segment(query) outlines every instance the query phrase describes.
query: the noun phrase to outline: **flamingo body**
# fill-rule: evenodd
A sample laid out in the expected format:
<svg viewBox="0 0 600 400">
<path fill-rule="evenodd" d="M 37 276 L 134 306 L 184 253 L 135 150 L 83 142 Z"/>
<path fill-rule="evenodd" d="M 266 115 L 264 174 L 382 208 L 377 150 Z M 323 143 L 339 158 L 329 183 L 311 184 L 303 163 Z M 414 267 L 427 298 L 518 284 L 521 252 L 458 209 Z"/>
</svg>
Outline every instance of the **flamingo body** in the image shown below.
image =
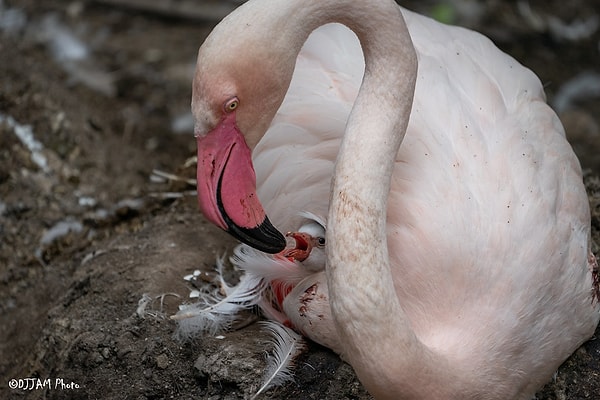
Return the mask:
<svg viewBox="0 0 600 400">
<path fill-rule="evenodd" d="M 331 233 L 332 238 L 358 237 L 343 248 L 328 239 L 328 271 L 293 273 L 293 288 L 280 304 L 292 323 L 307 336 L 339 352 L 348 359 L 375 397 L 438 398 L 528 398 L 548 379 L 564 359 L 592 335 L 600 317 L 599 306 L 593 290 L 594 257 L 590 251 L 590 215 L 579 163 L 567 141 L 559 119 L 546 103 L 542 86 L 535 74 L 495 47 L 486 37 L 468 30 L 444 25 L 401 8 L 418 61 L 414 93 L 402 143 L 393 160 L 384 224 L 387 258 L 380 269 L 366 262 L 350 266 L 338 262 L 346 252 L 370 255 L 371 247 L 379 247 L 376 237 L 360 236 L 361 224 L 350 225 L 356 232 Z M 281 231 L 296 231 L 302 224 L 301 210 L 320 217 L 338 215 L 346 175 L 336 171 L 356 171 L 368 178 L 352 180 L 353 189 L 373 179 L 365 160 L 377 160 L 378 154 L 359 158 L 355 165 L 337 160 L 348 169 L 334 169 L 338 153 L 351 157 L 349 150 L 356 143 L 341 145 L 344 135 L 356 123 L 368 125 L 375 115 L 356 115 L 353 110 L 365 71 L 364 55 L 356 35 L 340 24 L 327 24 L 314 31 L 300 51 L 288 91 L 265 133 L 257 143 L 252 154 L 258 195 L 269 219 Z M 406 362 L 429 364 L 429 374 L 407 368 L 401 356 L 387 360 L 385 349 L 394 348 L 395 343 L 413 343 L 405 349 L 424 349 L 406 353 Z M 389 327 L 382 312 L 390 301 L 383 280 L 372 276 L 382 270 L 390 276 L 399 329 L 391 315 Z M 384 128 L 365 132 L 366 141 L 387 141 Z M 342 219 L 377 218 L 358 207 Z M 377 110 L 376 96 L 370 96 L 370 110 Z M 246 135 L 251 148 L 256 140 L 253 133 Z M 369 349 L 379 337 L 382 348 Z M 382 94 L 395 90 L 391 87 L 379 87 Z M 387 110 L 386 98 L 381 98 L 381 110 Z M 266 5 L 256 1 L 255 11 Z M 377 121 L 388 119 L 384 112 Z"/>
<path fill-rule="evenodd" d="M 542 85 L 533 73 L 496 48 L 486 37 L 462 28 L 444 26 L 419 15 L 403 10 L 419 59 L 419 73 L 409 127 L 397 157 L 388 202 L 387 225 L 391 266 L 403 266 L 393 276 L 397 292 L 414 301 L 402 303 L 419 337 L 432 347 L 460 354 L 473 350 L 474 343 L 479 343 L 481 352 L 489 352 L 489 321 L 494 320 L 501 327 L 518 330 L 524 316 L 535 319 L 521 297 L 507 307 L 511 294 L 527 291 L 534 281 L 544 292 L 550 285 L 558 293 L 575 278 L 570 274 L 562 275 L 563 281 L 548 281 L 532 264 L 544 264 L 550 270 L 586 260 L 589 218 L 579 164 L 564 136 L 562 125 L 552 110 L 546 105 Z M 288 93 L 269 130 L 253 151 L 259 197 L 276 227 L 284 231 L 297 230 L 300 218 L 289 210 L 304 210 L 326 216 L 329 199 L 331 175 L 350 109 L 357 95 L 365 65 L 357 37 L 344 26 L 332 24 L 315 30 L 301 51 Z M 535 320 L 521 341 L 541 341 L 549 325 L 568 326 L 566 320 L 556 320 L 537 327 Z M 566 224 L 557 224 L 557 209 L 579 217 Z M 580 268 L 581 302 L 590 301 L 583 288 L 588 271 Z M 464 329 L 447 330 L 453 319 L 460 319 Z M 527 251 L 517 255 L 514 248 L 526 245 Z M 535 360 L 535 354 L 522 354 L 522 358 Z M 564 293 L 565 307 L 573 293 Z M 465 292 L 465 284 L 474 289 Z M 310 337 L 312 330 L 302 330 Z"/>
</svg>

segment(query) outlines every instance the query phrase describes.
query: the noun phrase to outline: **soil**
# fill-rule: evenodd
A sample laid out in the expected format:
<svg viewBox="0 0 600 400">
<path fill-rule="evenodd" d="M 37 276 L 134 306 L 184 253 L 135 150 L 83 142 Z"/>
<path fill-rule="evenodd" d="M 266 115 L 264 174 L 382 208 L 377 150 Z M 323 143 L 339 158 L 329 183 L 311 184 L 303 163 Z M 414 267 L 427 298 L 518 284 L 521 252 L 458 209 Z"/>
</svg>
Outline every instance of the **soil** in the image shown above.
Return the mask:
<svg viewBox="0 0 600 400">
<path fill-rule="evenodd" d="M 216 21 L 118 7 L 110 2 L 7 0 L 0 5 L 0 285 L 0 398 L 31 399 L 246 399 L 258 389 L 264 368 L 268 337 L 254 321 L 260 318 L 251 314 L 236 330 L 183 342 L 174 339 L 175 323 L 168 318 L 189 295 L 190 286 L 182 277 L 196 270 L 213 272 L 216 258 L 230 251 L 236 242 L 201 218 L 194 197 L 185 194 L 194 187 L 185 182 L 150 179 L 155 168 L 193 179 L 195 171 L 186 161 L 195 154 L 195 142 L 189 130 L 175 134 L 189 107 L 191 79 L 197 48 Z M 511 2 L 481 2 L 476 14 L 434 6 L 433 2 L 403 1 L 407 7 L 426 13 L 442 12 L 454 22 L 485 32 L 504 50 L 535 70 L 545 84 L 550 102 L 555 101 L 568 81 L 587 72 L 598 72 L 600 33 L 597 28 L 586 38 L 568 39 L 550 28 L 550 16 L 570 23 L 598 19 L 599 1 L 566 1 L 528 1 L 538 22 Z M 347 364 L 326 349 L 314 344 L 296 361 L 295 381 L 270 390 L 263 398 L 341 399 L 370 399 Z M 593 216 L 594 250 L 599 257 L 600 232 L 600 97 L 581 95 L 560 113 L 585 169 Z M 536 398 L 541 399 L 600 399 L 600 341 L 594 337 L 569 358 Z M 66 29 L 87 45 L 87 58 L 56 53 L 54 38 Z M 8 28 L 2 17 L 17 9 L 16 25 Z M 24 387 L 11 390 L 11 379 Z"/>
</svg>

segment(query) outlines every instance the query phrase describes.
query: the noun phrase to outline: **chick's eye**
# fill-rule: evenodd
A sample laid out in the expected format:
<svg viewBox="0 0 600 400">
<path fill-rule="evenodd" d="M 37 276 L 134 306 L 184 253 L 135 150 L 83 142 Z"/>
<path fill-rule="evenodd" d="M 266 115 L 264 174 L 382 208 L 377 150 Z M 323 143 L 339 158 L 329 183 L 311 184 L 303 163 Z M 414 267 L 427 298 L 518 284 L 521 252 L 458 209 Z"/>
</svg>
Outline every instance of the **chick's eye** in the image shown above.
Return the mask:
<svg viewBox="0 0 600 400">
<path fill-rule="evenodd" d="M 317 241 L 319 246 L 322 247 L 325 245 L 325 238 L 323 237 L 318 237 Z"/>
<path fill-rule="evenodd" d="M 239 99 L 236 97 L 234 97 L 225 102 L 224 107 L 224 111 L 229 113 L 237 109 L 239 105 Z"/>
</svg>

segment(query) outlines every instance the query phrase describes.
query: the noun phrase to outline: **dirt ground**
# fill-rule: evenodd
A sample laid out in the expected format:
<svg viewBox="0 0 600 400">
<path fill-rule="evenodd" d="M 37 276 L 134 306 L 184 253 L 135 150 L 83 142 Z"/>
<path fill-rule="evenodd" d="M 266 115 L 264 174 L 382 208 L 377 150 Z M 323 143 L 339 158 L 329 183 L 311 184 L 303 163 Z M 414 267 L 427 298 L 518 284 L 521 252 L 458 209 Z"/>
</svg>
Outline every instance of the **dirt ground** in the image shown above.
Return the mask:
<svg viewBox="0 0 600 400">
<path fill-rule="evenodd" d="M 213 271 L 216 257 L 229 251 L 235 243 L 200 217 L 194 197 L 165 198 L 167 192 L 181 194 L 194 188 L 185 182 L 164 182 L 150 178 L 154 168 L 192 178 L 195 168 L 184 163 L 195 154 L 195 142 L 186 121 L 190 98 L 190 82 L 197 49 L 215 21 L 116 6 L 106 1 L 0 0 L 0 378 L 0 399 L 246 399 L 257 390 L 265 367 L 266 335 L 250 315 L 240 329 L 183 343 L 174 339 L 175 324 L 168 318 L 189 295 L 189 286 L 182 278 L 194 270 Z M 599 1 L 576 0 L 567 2 L 534 0 L 520 3 L 506 2 L 446 2 L 456 6 L 435 6 L 433 2 L 403 1 L 409 8 L 438 15 L 487 34 L 506 51 L 537 72 L 545 84 L 550 102 L 558 108 L 584 168 L 593 213 L 594 251 L 600 256 L 600 102 L 598 81 L 600 54 Z M 295 381 L 270 391 L 262 398 L 319 399 L 370 399 L 349 366 L 328 350 L 313 344 L 297 361 Z M 536 398 L 541 399 L 600 399 L 600 340 L 593 338 L 573 354 Z M 153 300 L 138 314 L 139 303 L 146 293 Z M 460 8 L 467 3 L 477 3 L 473 10 Z M 10 389 L 11 379 L 25 388 Z M 60 47 L 73 38 L 78 39 L 67 48 Z"/>
</svg>

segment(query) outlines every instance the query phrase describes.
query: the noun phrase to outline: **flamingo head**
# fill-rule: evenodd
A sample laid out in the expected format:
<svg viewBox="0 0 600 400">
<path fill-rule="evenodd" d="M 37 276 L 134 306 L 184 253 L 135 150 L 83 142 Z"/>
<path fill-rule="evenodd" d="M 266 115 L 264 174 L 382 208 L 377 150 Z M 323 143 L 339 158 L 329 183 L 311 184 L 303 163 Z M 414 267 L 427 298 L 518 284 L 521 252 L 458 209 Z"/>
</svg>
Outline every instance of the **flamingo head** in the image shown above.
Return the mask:
<svg viewBox="0 0 600 400">
<path fill-rule="evenodd" d="M 273 33 L 261 31 L 261 25 L 231 21 L 241 16 L 234 12 L 216 27 L 200 48 L 192 89 L 192 112 L 195 119 L 194 133 L 197 139 L 198 162 L 197 167 L 197 180 L 198 200 L 201 211 L 208 220 L 228 232 L 242 242 L 267 253 L 277 253 L 283 250 L 286 244 L 285 238 L 270 222 L 256 192 L 256 178 L 251 156 L 253 148 L 266 131 L 285 95 L 294 69 L 295 56 L 282 57 L 280 53 L 287 53 L 276 45 L 264 47 L 265 35 Z M 241 34 L 235 30 L 240 26 L 248 26 L 243 33 L 244 40 L 237 40 Z"/>
</svg>

